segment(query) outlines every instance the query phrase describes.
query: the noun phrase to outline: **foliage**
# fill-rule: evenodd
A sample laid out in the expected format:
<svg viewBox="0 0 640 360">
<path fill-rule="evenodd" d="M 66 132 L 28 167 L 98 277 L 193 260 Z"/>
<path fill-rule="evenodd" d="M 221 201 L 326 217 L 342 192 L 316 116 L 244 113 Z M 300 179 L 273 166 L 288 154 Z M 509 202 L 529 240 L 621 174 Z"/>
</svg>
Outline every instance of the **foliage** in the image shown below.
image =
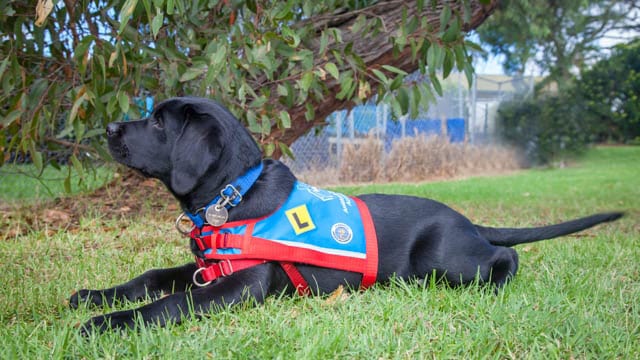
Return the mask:
<svg viewBox="0 0 640 360">
<path fill-rule="evenodd" d="M 587 145 L 593 140 L 593 133 L 590 122 L 584 121 L 582 105 L 569 96 L 561 94 L 539 97 L 517 98 L 501 103 L 496 120 L 497 134 L 509 144 L 523 150 L 527 158 L 534 164 L 546 164 L 557 161 L 562 161 L 568 156 L 579 154 L 585 150 Z"/>
<path fill-rule="evenodd" d="M 524 73 L 526 64 L 531 60 L 543 71 L 549 73 L 548 80 L 555 81 L 561 89 L 573 79 L 572 71 L 583 66 L 602 56 L 603 52 L 599 42 L 613 31 L 618 30 L 624 32 L 624 28 L 639 24 L 634 8 L 636 1 L 600 0 L 596 1 L 574 0 L 557 1 L 543 0 L 507 0 L 502 2 L 493 16 L 478 29 L 480 41 L 489 47 L 491 53 L 505 56 L 504 68 L 507 73 Z"/>
<path fill-rule="evenodd" d="M 497 122 L 499 135 L 508 142 L 525 150 L 526 154 L 534 163 L 545 164 L 583 151 L 588 144 L 597 141 L 618 142 L 622 143 L 636 141 L 640 135 L 640 108 L 638 104 L 638 97 L 640 93 L 640 41 L 634 41 L 628 44 L 617 46 L 610 57 L 597 62 L 593 67 L 582 72 L 579 78 L 556 95 L 542 95 L 537 98 L 516 98 L 500 105 Z"/>
<path fill-rule="evenodd" d="M 377 94 L 391 103 L 396 112 L 406 113 L 428 104 L 441 89 L 435 72 L 440 69 L 446 77 L 455 66 L 471 77 L 471 51 L 478 46 L 464 40 L 464 33 L 484 20 L 496 3 L 488 1 L 329 1 L 291 0 L 286 2 L 255 0 L 237 1 L 219 0 L 102 0 L 53 2 L 49 0 L 31 1 L 1 2 L 0 9 L 0 144 L 0 164 L 18 157 L 28 157 L 40 172 L 49 164 L 58 167 L 58 161 L 51 155 L 67 149 L 64 159 L 82 176 L 84 165 L 98 157 L 109 160 L 102 135 L 108 122 L 146 115 L 140 104 L 149 94 L 159 101 L 171 96 L 196 95 L 215 98 L 228 106 L 255 135 L 267 154 L 289 153 L 288 146 L 297 135 L 323 119 L 322 114 L 331 108 L 322 102 L 329 98 L 344 106 L 350 106 Z M 432 82 L 412 89 L 403 85 L 407 64 L 429 73 Z M 393 65 L 393 59 L 401 61 L 402 65 Z"/>
<path fill-rule="evenodd" d="M 640 138 L 640 104 L 639 100 L 640 92 L 640 41 L 635 41 L 630 43 L 616 47 L 609 58 L 599 62 L 589 69 L 582 72 L 580 78 L 576 83 L 576 96 L 572 99 L 581 103 L 584 108 L 585 120 L 595 125 L 599 141 L 623 142 L 632 141 Z"/>
</svg>

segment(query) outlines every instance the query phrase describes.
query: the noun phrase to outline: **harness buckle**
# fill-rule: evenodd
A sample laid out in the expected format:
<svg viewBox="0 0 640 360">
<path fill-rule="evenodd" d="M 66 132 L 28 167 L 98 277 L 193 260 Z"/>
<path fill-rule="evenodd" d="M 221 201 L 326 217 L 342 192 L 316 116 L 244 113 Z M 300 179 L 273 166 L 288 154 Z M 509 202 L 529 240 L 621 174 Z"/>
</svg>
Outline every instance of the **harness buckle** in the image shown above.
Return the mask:
<svg viewBox="0 0 640 360">
<path fill-rule="evenodd" d="M 211 266 L 217 266 L 219 274 L 216 278 L 221 277 L 225 277 L 233 274 L 234 270 L 231 262 L 228 258 L 223 260 L 221 260 L 214 264 L 211 264 Z M 209 267 L 205 266 L 200 267 L 193 273 L 192 280 L 194 284 L 200 287 L 206 286 L 213 282 L 215 279 L 205 282 L 200 282 L 198 279 L 198 275 L 203 271 Z M 200 265 L 200 262 L 197 263 Z"/>
<path fill-rule="evenodd" d="M 220 260 L 217 264 L 221 274 L 221 276 L 228 276 L 234 273 L 234 270 L 231 261 L 228 259 L 223 259 L 225 260 Z M 227 270 L 225 270 L 224 264 L 227 264 Z"/>
</svg>

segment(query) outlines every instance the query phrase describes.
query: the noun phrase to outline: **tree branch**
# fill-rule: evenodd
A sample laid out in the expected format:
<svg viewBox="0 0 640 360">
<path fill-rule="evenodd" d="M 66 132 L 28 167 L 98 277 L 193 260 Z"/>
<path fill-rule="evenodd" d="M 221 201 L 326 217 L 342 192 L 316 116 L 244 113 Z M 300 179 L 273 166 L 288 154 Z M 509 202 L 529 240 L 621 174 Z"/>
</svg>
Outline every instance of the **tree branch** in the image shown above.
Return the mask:
<svg viewBox="0 0 640 360">
<path fill-rule="evenodd" d="M 403 19 L 403 12 L 420 17 L 427 17 L 429 25 L 436 33 L 440 26 L 440 14 L 443 4 L 439 3 L 434 10 L 429 3 L 419 12 L 415 1 L 390 0 L 392 1 L 382 1 L 364 9 L 312 18 L 300 22 L 297 26 L 310 26 L 319 36 L 322 31 L 330 27 L 336 27 L 342 30 L 344 44 L 352 43 L 353 52 L 362 59 L 367 68 L 377 68 L 385 63 L 410 73 L 418 70 L 418 61 L 412 61 L 411 48 L 408 44 L 396 54 L 391 38 L 392 33 L 366 34 L 355 33 L 349 30 L 359 16 L 364 15 L 369 20 L 375 18 L 380 19 L 388 29 L 398 29 Z M 274 125 L 268 138 L 262 140 L 266 143 L 278 141 L 289 145 L 299 137 L 317 125 L 324 123 L 326 116 L 339 109 L 352 108 L 356 103 L 337 99 L 335 95 L 340 91 L 340 84 L 334 79 L 327 76 L 325 96 L 320 100 L 307 100 L 314 102 L 315 114 L 315 121 L 305 121 L 306 108 L 302 104 L 289 109 L 277 103 L 277 92 L 274 84 L 269 84 L 266 79 L 258 79 L 253 87 L 256 92 L 265 86 L 269 87 L 271 96 L 270 102 L 277 105 L 281 110 L 289 111 L 292 125 L 290 129 L 278 129 Z M 470 1 L 470 19 L 468 23 L 463 24 L 462 30 L 467 32 L 476 28 L 497 8 L 499 0 L 491 0 L 486 6 L 477 1 Z M 419 38 L 435 38 L 435 34 L 426 32 L 425 28 L 420 28 L 408 36 Z M 462 13 L 464 4 L 460 1 L 448 3 L 454 13 Z M 322 68 L 329 60 L 316 55 L 313 68 Z M 317 55 L 320 47 L 320 40 L 316 40 L 309 44 L 311 50 Z M 277 146 L 273 158 L 282 156 Z"/>
</svg>

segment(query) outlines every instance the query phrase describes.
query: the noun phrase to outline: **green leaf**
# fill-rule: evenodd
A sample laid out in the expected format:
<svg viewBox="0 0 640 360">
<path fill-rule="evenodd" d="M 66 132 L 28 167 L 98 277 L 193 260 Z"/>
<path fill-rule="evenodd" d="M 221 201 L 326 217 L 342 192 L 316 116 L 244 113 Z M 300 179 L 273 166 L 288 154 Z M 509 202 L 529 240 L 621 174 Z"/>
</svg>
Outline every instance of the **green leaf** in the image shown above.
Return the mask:
<svg viewBox="0 0 640 360">
<path fill-rule="evenodd" d="M 371 71 L 379 78 L 382 83 L 382 84 L 386 86 L 389 84 L 389 80 L 385 74 L 381 71 L 377 69 L 372 69 Z"/>
<path fill-rule="evenodd" d="M 306 107 L 305 118 L 307 121 L 311 121 L 315 119 L 315 109 L 313 105 L 309 102 L 307 102 L 305 106 Z"/>
<path fill-rule="evenodd" d="M 64 180 L 64 189 L 66 193 L 71 193 L 71 166 L 68 166 L 69 170 L 68 174 L 67 175 Z"/>
<path fill-rule="evenodd" d="M 346 99 L 353 90 L 354 82 L 352 77 L 350 76 L 346 76 L 342 78 L 340 82 L 341 88 L 340 92 L 336 95 L 337 100 L 342 100 Z"/>
<path fill-rule="evenodd" d="M 295 157 L 289 146 L 288 147 L 285 143 L 279 142 L 278 143 L 281 153 L 288 157 L 295 160 Z"/>
<path fill-rule="evenodd" d="M 96 38 L 93 36 L 86 36 L 80 41 L 74 50 L 73 57 L 74 55 L 74 60 L 77 62 L 81 62 L 85 55 L 89 49 L 90 46 Z"/>
<path fill-rule="evenodd" d="M 152 33 L 154 38 L 156 38 L 161 27 L 162 27 L 164 19 L 164 15 L 161 11 L 160 9 L 156 9 L 157 13 L 154 17 L 151 23 L 151 27 Z"/>
<path fill-rule="evenodd" d="M 87 98 L 86 92 L 85 94 L 84 92 L 81 96 L 77 97 L 72 106 L 69 116 L 68 121 L 69 123 L 73 123 L 77 115 L 77 113 L 80 107 L 84 102 Z"/>
<path fill-rule="evenodd" d="M 0 120 L 0 128 L 7 127 L 12 123 L 18 119 L 20 118 L 23 113 L 23 109 L 15 109 L 7 114 L 5 117 Z"/>
<path fill-rule="evenodd" d="M 248 0 L 247 2 L 246 0 L 246 5 L 249 10 L 255 14 L 257 14 L 258 9 L 257 8 L 256 0 Z"/>
<path fill-rule="evenodd" d="M 307 93 L 312 84 L 314 79 L 313 72 L 309 71 L 303 74 L 299 82 L 300 89 L 304 92 Z"/>
<path fill-rule="evenodd" d="M 147 21 L 150 22 L 152 21 L 151 6 L 151 1 L 149 0 L 142 0 L 142 3 L 144 8 L 147 15 Z"/>
<path fill-rule="evenodd" d="M 277 92 L 279 96 L 283 97 L 287 97 L 288 95 L 288 91 L 287 87 L 281 84 L 278 84 L 277 87 Z"/>
<path fill-rule="evenodd" d="M 113 159 L 111 155 L 107 149 L 106 148 L 106 147 L 101 144 L 96 144 L 95 143 L 94 148 L 98 154 L 103 160 L 108 161 L 113 161 Z"/>
<path fill-rule="evenodd" d="M 271 130 L 271 120 L 268 116 L 264 115 L 262 115 L 261 118 L 261 126 L 262 124 L 261 133 L 265 135 L 266 135 L 270 134 Z"/>
<path fill-rule="evenodd" d="M 461 35 L 461 31 L 460 21 L 456 18 L 446 31 L 442 37 L 443 42 L 448 43 L 452 42 L 458 39 Z"/>
<path fill-rule="evenodd" d="M 282 127 L 283 127 L 286 129 L 292 128 L 291 127 L 291 121 L 290 114 L 286 111 L 282 110 L 284 111 L 280 111 L 279 116 Z"/>
<path fill-rule="evenodd" d="M 389 89 L 393 91 L 401 87 L 404 81 L 404 77 L 399 75 L 395 77 L 389 86 Z"/>
<path fill-rule="evenodd" d="M 41 153 L 37 151 L 32 151 L 30 153 L 32 161 L 38 172 L 38 173 L 42 173 L 43 169 L 43 157 Z"/>
<path fill-rule="evenodd" d="M 471 49 L 481 53 L 483 53 L 485 52 L 483 48 L 478 44 L 469 40 L 465 40 L 464 45 L 465 43 L 465 47 L 471 48 Z"/>
<path fill-rule="evenodd" d="M 400 106 L 400 110 L 402 115 L 404 115 L 408 113 L 409 107 L 409 95 L 406 88 L 404 87 L 400 87 L 402 88 L 399 88 L 397 93 L 396 98 Z"/>
<path fill-rule="evenodd" d="M 352 33 L 356 34 L 365 26 L 367 21 L 366 16 L 365 16 L 361 14 L 356 19 L 350 29 Z"/>
<path fill-rule="evenodd" d="M 469 23 L 471 20 L 472 12 L 471 8 L 471 4 L 470 0 L 463 0 L 463 22 L 465 23 Z"/>
<path fill-rule="evenodd" d="M 73 167 L 77 174 L 81 177 L 83 176 L 83 167 L 81 163 L 78 159 L 75 154 L 71 156 L 71 160 Z"/>
<path fill-rule="evenodd" d="M 324 69 L 333 77 L 337 80 L 339 80 L 339 72 L 338 68 L 334 63 L 330 62 L 329 62 L 325 65 Z"/>
<path fill-rule="evenodd" d="M 409 75 L 408 73 L 396 67 L 388 65 L 382 65 L 382 68 L 390 72 L 405 76 Z"/>
<path fill-rule="evenodd" d="M 397 98 L 396 97 L 392 97 L 394 98 L 391 98 L 389 104 L 392 110 L 392 112 L 396 118 L 400 118 L 403 114 L 402 113 L 401 107 Z"/>
<path fill-rule="evenodd" d="M 130 17 L 132 16 L 138 1 L 139 0 L 126 0 L 122 8 L 121 9 L 119 16 L 119 23 L 120 21 L 119 29 L 119 33 L 122 33 L 126 26 L 128 22 Z"/>
<path fill-rule="evenodd" d="M 431 83 L 433 87 L 439 96 L 443 97 L 443 92 L 442 87 L 439 80 L 435 74 L 431 75 L 430 73 L 430 77 Z"/>
<path fill-rule="evenodd" d="M 121 110 L 123 114 L 127 114 L 129 110 L 130 106 L 130 102 L 129 97 L 127 93 L 123 91 L 122 91 L 118 93 L 118 103 Z"/>
<path fill-rule="evenodd" d="M 320 42 L 319 53 L 321 56 L 324 55 L 326 48 L 327 50 L 328 42 L 328 37 L 325 31 L 322 31 L 320 39 Z"/>
<path fill-rule="evenodd" d="M 458 71 L 462 70 L 464 66 L 466 57 L 464 53 L 464 49 L 463 45 L 458 45 L 454 47 L 454 51 L 456 60 L 456 64 Z"/>
<path fill-rule="evenodd" d="M 427 64 L 429 73 L 435 73 L 436 67 L 435 65 L 436 61 L 436 52 L 437 52 L 435 43 L 432 43 L 429 47 L 427 51 Z"/>
<path fill-rule="evenodd" d="M 445 5 L 442 10 L 440 14 L 440 30 L 442 33 L 448 24 L 452 14 L 451 12 L 451 8 L 447 5 Z"/>
<path fill-rule="evenodd" d="M 189 68 L 180 76 L 179 80 L 180 82 L 184 82 L 192 80 L 202 75 L 206 72 L 207 72 L 207 67 L 205 66 L 193 66 Z"/>
<path fill-rule="evenodd" d="M 467 62 L 466 64 L 465 62 L 464 69 L 465 75 L 467 79 L 469 87 L 470 87 L 473 85 L 474 75 L 474 70 L 472 64 Z"/>
<path fill-rule="evenodd" d="M 249 131 L 250 131 L 257 134 L 261 133 L 261 126 L 258 124 L 256 114 L 253 110 L 247 110 L 245 114 L 246 114 L 246 117 Z"/>
<path fill-rule="evenodd" d="M 275 145 L 272 143 L 267 143 L 265 144 L 264 145 L 263 150 L 265 157 L 269 157 L 272 156 L 275 150 Z"/>
<path fill-rule="evenodd" d="M 298 46 L 300 42 L 300 36 L 293 30 L 290 27 L 286 26 L 282 26 L 281 30 L 283 37 L 291 39 L 290 43 L 289 41 L 290 46 L 294 47 L 294 48 L 298 47 Z"/>
<path fill-rule="evenodd" d="M 421 94 L 420 90 L 417 85 L 413 85 L 411 89 L 412 90 L 411 105 L 410 109 L 411 111 L 410 117 L 414 119 L 418 117 L 419 115 L 421 100 Z"/>
<path fill-rule="evenodd" d="M 3 74 L 6 69 L 8 64 L 9 64 L 9 57 L 6 57 L 0 64 L 0 79 L 1 79 Z"/>
<path fill-rule="evenodd" d="M 445 54 L 443 64 L 443 79 L 447 78 L 451 72 L 454 66 L 454 55 L 450 49 L 445 49 Z"/>
<path fill-rule="evenodd" d="M 90 138 L 96 136 L 100 136 L 104 135 L 105 131 L 105 129 L 101 128 L 95 128 L 85 132 L 83 139 Z"/>
<path fill-rule="evenodd" d="M 289 1 L 283 4 L 283 5 L 275 15 L 274 18 L 276 20 L 285 20 L 291 17 L 292 13 L 292 8 L 293 2 Z"/>
</svg>

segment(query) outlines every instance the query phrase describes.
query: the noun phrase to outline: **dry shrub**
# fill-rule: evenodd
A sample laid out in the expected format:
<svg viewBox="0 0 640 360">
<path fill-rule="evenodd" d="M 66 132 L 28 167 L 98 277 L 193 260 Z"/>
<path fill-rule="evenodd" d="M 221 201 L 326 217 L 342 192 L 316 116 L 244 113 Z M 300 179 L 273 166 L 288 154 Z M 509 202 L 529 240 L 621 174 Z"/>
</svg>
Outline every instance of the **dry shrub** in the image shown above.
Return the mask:
<svg viewBox="0 0 640 360">
<path fill-rule="evenodd" d="M 417 135 L 417 136 L 404 138 L 393 141 L 391 150 L 385 160 L 385 175 L 384 180 L 389 181 L 416 181 L 424 179 L 427 175 L 431 178 L 448 178 L 457 175 L 458 165 L 463 160 L 463 152 L 461 146 L 449 143 L 446 138 L 434 136 Z"/>
<path fill-rule="evenodd" d="M 524 158 L 517 150 L 513 148 L 495 145 L 476 146 L 470 145 L 465 146 L 463 161 L 459 163 L 458 175 L 469 175 L 492 174 L 521 169 L 527 165 Z"/>
<path fill-rule="evenodd" d="M 443 179 L 465 176 L 493 174 L 521 169 L 524 165 L 522 158 L 515 149 L 494 145 L 484 145 L 480 146 L 460 143 L 451 143 L 443 137 L 419 135 L 396 140 L 392 144 L 390 152 L 385 154 L 382 141 L 371 136 L 356 143 L 345 144 L 339 168 L 326 167 L 311 169 L 298 174 L 303 181 L 318 185 L 330 185 L 367 182 L 414 182 Z"/>
<path fill-rule="evenodd" d="M 323 186 L 338 185 L 341 183 L 340 178 L 340 172 L 338 168 L 324 164 L 322 165 L 314 164 L 307 166 L 303 169 L 294 172 L 298 179 L 306 183 L 316 185 Z M 286 165 L 288 163 L 284 161 Z"/>
<path fill-rule="evenodd" d="M 373 136 L 369 136 L 358 144 L 355 143 L 345 144 L 342 151 L 342 159 L 340 163 L 339 174 L 340 181 L 349 183 L 352 182 L 370 182 L 377 181 L 382 177 L 384 158 L 384 152 L 383 143 L 378 139 Z"/>
</svg>

